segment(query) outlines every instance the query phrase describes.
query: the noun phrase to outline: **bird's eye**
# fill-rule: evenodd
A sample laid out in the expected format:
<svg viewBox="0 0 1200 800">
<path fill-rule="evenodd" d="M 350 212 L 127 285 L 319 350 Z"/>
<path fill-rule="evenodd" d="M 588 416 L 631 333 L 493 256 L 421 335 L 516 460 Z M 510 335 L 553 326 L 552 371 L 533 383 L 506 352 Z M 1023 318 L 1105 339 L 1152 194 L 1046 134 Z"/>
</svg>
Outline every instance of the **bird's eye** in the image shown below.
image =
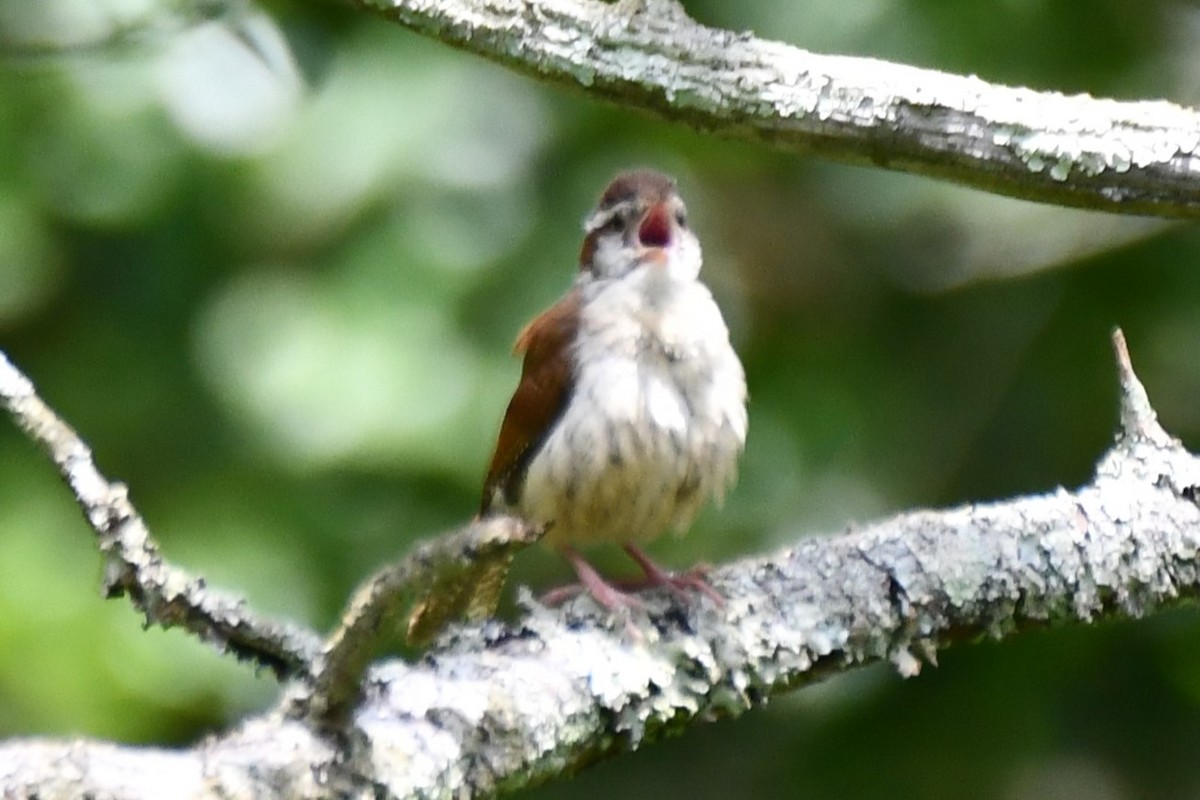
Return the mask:
<svg viewBox="0 0 1200 800">
<path fill-rule="evenodd" d="M 687 228 L 687 214 L 686 209 L 680 208 L 675 211 L 675 222 L 682 228 Z"/>
<path fill-rule="evenodd" d="M 614 211 L 604 221 L 596 225 L 593 230 L 599 234 L 610 234 L 621 231 L 624 227 L 624 220 L 621 214 Z"/>
</svg>

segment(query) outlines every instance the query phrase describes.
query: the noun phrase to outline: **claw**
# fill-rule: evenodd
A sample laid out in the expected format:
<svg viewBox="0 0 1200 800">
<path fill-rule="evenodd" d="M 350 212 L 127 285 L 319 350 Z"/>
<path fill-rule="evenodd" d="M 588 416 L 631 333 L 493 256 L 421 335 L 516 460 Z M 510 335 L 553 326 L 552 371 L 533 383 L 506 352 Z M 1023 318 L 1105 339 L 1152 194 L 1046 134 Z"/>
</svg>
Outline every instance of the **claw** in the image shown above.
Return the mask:
<svg viewBox="0 0 1200 800">
<path fill-rule="evenodd" d="M 579 579 L 579 583 L 561 587 L 552 590 L 542 597 L 542 601 L 548 605 L 557 605 L 585 591 L 603 607 L 611 611 L 623 609 L 645 609 L 645 604 L 638 598 L 617 588 L 603 579 L 578 551 L 569 546 L 563 546 L 562 553 L 575 571 Z"/>
<path fill-rule="evenodd" d="M 665 570 L 634 544 L 626 544 L 622 547 L 638 564 L 645 574 L 642 579 L 614 584 L 605 580 L 578 551 L 569 546 L 563 546 L 560 551 L 579 577 L 579 582 L 555 588 L 542 595 L 539 601 L 548 606 L 557 606 L 578 595 L 585 592 L 604 608 L 614 612 L 625 612 L 645 609 L 645 603 L 631 592 L 649 587 L 664 586 L 683 602 L 690 601 L 689 592 L 696 592 L 704 595 L 719 607 L 724 606 L 726 600 L 708 581 L 706 577 L 711 568 L 702 564 L 679 574 Z M 627 629 L 631 622 L 626 619 Z"/>
<path fill-rule="evenodd" d="M 707 565 L 699 565 L 681 573 L 675 573 L 665 570 L 655 562 L 643 551 L 634 544 L 624 544 L 623 549 L 636 561 L 645 574 L 645 585 L 664 586 L 685 602 L 688 598 L 688 590 L 695 591 L 705 595 L 718 606 L 724 606 L 726 600 L 708 581 L 706 577 L 711 568 Z"/>
</svg>

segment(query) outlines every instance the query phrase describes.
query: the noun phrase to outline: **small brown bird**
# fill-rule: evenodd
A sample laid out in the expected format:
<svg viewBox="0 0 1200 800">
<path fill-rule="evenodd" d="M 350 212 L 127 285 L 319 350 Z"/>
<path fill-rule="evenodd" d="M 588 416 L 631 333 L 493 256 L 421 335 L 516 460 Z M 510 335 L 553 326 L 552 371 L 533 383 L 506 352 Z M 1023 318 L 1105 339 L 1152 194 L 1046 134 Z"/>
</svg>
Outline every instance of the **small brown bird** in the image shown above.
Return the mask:
<svg viewBox="0 0 1200 800">
<path fill-rule="evenodd" d="M 568 294 L 522 329 L 514 350 L 525 357 L 520 381 L 507 409 L 484 488 L 480 515 L 506 510 L 548 528 L 545 541 L 560 551 L 576 570 L 582 587 L 608 609 L 639 602 L 603 579 L 575 548 L 607 541 L 621 544 L 646 572 L 645 584 L 666 585 L 677 592 L 690 588 L 720 599 L 698 571 L 674 575 L 657 566 L 638 546 L 672 527 L 681 533 L 710 496 L 719 501 L 734 478 L 747 431 L 746 388 L 743 368 L 732 346 L 724 320 L 709 290 L 698 280 L 702 259 L 699 241 L 688 225 L 686 209 L 671 178 L 653 171 L 632 171 L 615 177 L 586 221 L 578 278 Z"/>
</svg>

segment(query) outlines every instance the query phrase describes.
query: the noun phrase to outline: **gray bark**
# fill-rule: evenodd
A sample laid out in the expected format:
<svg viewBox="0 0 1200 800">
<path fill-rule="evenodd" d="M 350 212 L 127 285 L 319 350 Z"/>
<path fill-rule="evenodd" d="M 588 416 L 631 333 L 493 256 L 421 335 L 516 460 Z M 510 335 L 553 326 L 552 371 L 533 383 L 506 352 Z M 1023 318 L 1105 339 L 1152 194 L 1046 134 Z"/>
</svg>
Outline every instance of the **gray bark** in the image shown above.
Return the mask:
<svg viewBox="0 0 1200 800">
<path fill-rule="evenodd" d="M 4 796 L 205 797 L 418 797 L 485 796 L 563 775 L 595 760 L 631 750 L 700 720 L 740 714 L 780 692 L 871 663 L 890 660 L 903 675 L 914 675 L 945 646 L 982 637 L 1003 638 L 1025 627 L 1089 623 L 1111 615 L 1139 617 L 1193 596 L 1200 587 L 1200 461 L 1160 428 L 1117 332 L 1116 342 L 1121 390 L 1121 429 L 1113 448 L 1100 460 L 1093 480 L 1080 488 L 942 510 L 910 512 L 839 536 L 804 539 L 783 550 L 722 566 L 710 578 L 727 600 L 723 608 L 704 601 L 681 606 L 669 593 L 647 595 L 647 609 L 627 620 L 611 617 L 584 598 L 553 611 L 524 598 L 524 614 L 513 624 L 491 621 L 450 629 L 417 664 L 383 661 L 369 667 L 360 704 L 345 727 L 332 732 L 308 716 L 321 682 L 300 679 L 288 685 L 277 708 L 212 739 L 178 751 L 130 748 L 89 741 L 12 741 L 0 745 L 0 791 Z M 0 397 L 17 417 L 10 397 L 21 373 L 0 361 Z"/>
<path fill-rule="evenodd" d="M 997 85 L 979 79 L 866 58 L 821 55 L 751 35 L 706 27 L 692 21 L 673 0 L 624 0 L 614 3 L 580 0 L 351 0 L 354 4 L 421 33 L 543 79 L 723 136 L 762 142 L 778 148 L 943 178 L 989 191 L 1037 201 L 1126 213 L 1192 218 L 1200 216 L 1200 112 L 1162 100 L 1126 102 Z"/>
<path fill-rule="evenodd" d="M 140 515 L 129 500 L 127 486 L 107 480 L 96 467 L 91 450 L 68 424 L 58 417 L 37 394 L 32 383 L 0 351 L 0 403 L 29 438 L 40 445 L 59 470 L 95 533 L 98 549 L 105 558 L 104 593 L 108 599 L 125 595 L 145 614 L 147 623 L 184 629 L 240 659 L 270 668 L 280 677 L 287 677 L 306 667 L 318 654 L 322 643 L 316 635 L 290 623 L 268 619 L 251 611 L 241 597 L 209 588 L 203 580 L 165 562 Z"/>
</svg>

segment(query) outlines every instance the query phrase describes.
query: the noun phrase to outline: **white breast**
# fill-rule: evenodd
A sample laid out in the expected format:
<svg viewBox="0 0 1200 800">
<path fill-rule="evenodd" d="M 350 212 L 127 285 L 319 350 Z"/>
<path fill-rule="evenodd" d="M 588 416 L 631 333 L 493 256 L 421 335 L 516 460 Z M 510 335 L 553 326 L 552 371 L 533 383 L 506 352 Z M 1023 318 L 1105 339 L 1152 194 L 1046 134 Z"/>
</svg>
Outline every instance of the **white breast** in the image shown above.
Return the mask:
<svg viewBox="0 0 1200 800">
<path fill-rule="evenodd" d="M 719 500 L 736 475 L 736 462 L 745 441 L 747 426 L 745 372 L 729 342 L 728 331 L 708 288 L 694 280 L 678 281 L 649 264 L 618 280 L 581 285 L 584 301 L 575 353 L 577 367 L 574 391 L 558 424 L 530 463 L 516 510 L 531 520 L 549 524 L 548 543 L 637 542 L 653 539 L 670 526 L 682 531 L 710 496 Z"/>
</svg>

